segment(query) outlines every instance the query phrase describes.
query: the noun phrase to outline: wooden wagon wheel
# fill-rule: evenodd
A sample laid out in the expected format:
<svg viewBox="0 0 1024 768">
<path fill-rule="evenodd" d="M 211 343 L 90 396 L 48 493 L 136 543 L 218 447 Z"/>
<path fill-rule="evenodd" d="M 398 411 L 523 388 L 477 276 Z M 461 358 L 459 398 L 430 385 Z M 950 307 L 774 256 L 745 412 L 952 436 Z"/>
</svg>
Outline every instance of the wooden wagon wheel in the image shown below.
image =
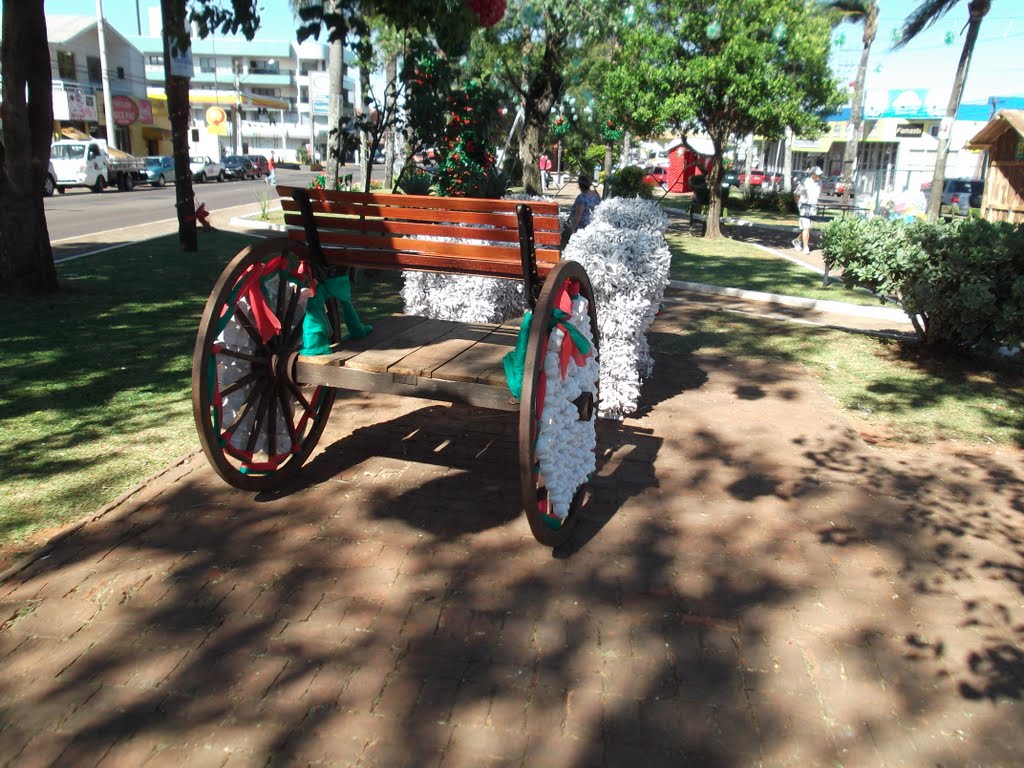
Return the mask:
<svg viewBox="0 0 1024 768">
<path fill-rule="evenodd" d="M 192 389 L 193 411 L 202 448 L 218 474 L 229 484 L 245 490 L 269 490 L 294 474 L 313 450 L 325 426 L 337 393 L 330 387 L 297 385 L 293 376 L 294 361 L 302 344 L 302 323 L 313 279 L 309 263 L 299 257 L 292 240 L 278 238 L 245 248 L 224 269 L 205 307 L 193 356 Z M 328 303 L 332 342 L 340 339 L 338 317 L 332 302 Z"/>
<path fill-rule="evenodd" d="M 519 453 L 522 500 L 533 535 L 541 544 L 554 547 L 566 541 L 575 525 L 586 493 L 588 476 L 593 470 L 596 455 L 597 355 L 599 341 L 595 301 L 589 279 L 583 267 L 575 261 L 561 261 L 547 277 L 534 310 L 529 333 L 520 404 L 519 433 Z M 585 336 L 589 333 L 592 348 L 584 355 L 565 329 L 566 323 L 571 323 Z M 554 325 L 555 311 L 574 304 L 579 310 L 583 299 L 587 310 L 572 312 L 573 317 Z M 548 357 L 549 343 L 557 340 L 559 347 Z M 559 381 L 549 384 L 552 372 Z M 592 362 L 580 366 L 586 358 Z"/>
</svg>

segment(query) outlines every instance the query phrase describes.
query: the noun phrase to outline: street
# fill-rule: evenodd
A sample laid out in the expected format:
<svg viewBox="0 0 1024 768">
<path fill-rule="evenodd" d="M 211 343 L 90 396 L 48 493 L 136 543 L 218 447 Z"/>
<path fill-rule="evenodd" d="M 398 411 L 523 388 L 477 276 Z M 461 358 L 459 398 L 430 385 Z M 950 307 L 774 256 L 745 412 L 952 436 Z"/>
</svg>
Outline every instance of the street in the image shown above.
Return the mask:
<svg viewBox="0 0 1024 768">
<path fill-rule="evenodd" d="M 175 218 L 175 188 L 172 183 L 162 188 L 141 185 L 131 192 L 121 192 L 111 189 L 96 194 L 85 188 L 74 188 L 45 199 L 46 216 L 51 242 L 55 245 L 72 238 L 80 238 L 114 229 L 167 220 Z M 265 196 L 272 202 L 279 198 L 276 190 L 267 184 L 265 178 L 257 180 L 193 183 L 197 205 L 204 202 L 208 211 L 215 212 L 219 209 L 257 203 Z M 277 169 L 277 184 L 306 187 L 314 175 L 307 171 Z M 358 165 L 344 166 L 344 172 L 359 178 Z M 381 166 L 374 166 L 374 178 L 383 171 Z"/>
</svg>

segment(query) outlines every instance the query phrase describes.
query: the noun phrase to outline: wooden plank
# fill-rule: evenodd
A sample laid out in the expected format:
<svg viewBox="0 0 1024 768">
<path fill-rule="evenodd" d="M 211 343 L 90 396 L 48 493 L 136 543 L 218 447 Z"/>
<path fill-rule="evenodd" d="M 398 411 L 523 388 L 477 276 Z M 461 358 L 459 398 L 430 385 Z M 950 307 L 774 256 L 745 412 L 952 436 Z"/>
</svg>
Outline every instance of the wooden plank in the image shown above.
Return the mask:
<svg viewBox="0 0 1024 768">
<path fill-rule="evenodd" d="M 391 374 L 402 376 L 432 377 L 434 371 L 454 359 L 499 327 L 493 324 L 460 323 L 447 334 L 435 340 L 432 344 L 414 352 L 392 366 L 389 370 Z"/>
<path fill-rule="evenodd" d="M 477 200 L 479 204 L 467 209 L 447 204 L 451 201 L 468 199 L 428 197 L 424 200 L 432 201 L 430 205 L 405 205 L 402 201 L 394 205 L 366 204 L 356 201 L 311 199 L 311 207 L 314 213 L 350 218 L 375 220 L 400 218 L 415 221 L 454 222 L 490 225 L 509 228 L 517 228 L 516 206 L 518 201 Z M 533 215 L 535 230 L 558 231 L 560 227 L 557 204 L 537 204 L 532 201 L 528 203 Z M 291 198 L 282 198 L 281 205 L 286 212 L 298 213 L 301 207 Z M 399 200 L 406 201 L 415 196 L 395 196 Z"/>
<path fill-rule="evenodd" d="M 368 208 L 375 207 L 398 206 L 398 207 L 490 212 L 497 211 L 515 211 L 519 204 L 524 203 L 536 212 L 557 213 L 557 202 L 447 197 L 377 193 L 339 192 L 326 190 L 306 189 L 311 201 L 322 202 L 332 202 L 362 205 Z M 292 197 L 296 188 L 277 187 L 282 196 Z"/>
<path fill-rule="evenodd" d="M 477 407 L 514 412 L 519 410 L 519 402 L 512 397 L 507 388 L 473 383 L 425 378 L 406 380 L 397 379 L 389 373 L 378 373 L 355 370 L 344 367 L 317 365 L 313 364 L 314 358 L 300 358 L 296 363 L 296 379 L 301 384 L 323 385 L 345 390 L 390 394 L 465 404 Z"/>
<path fill-rule="evenodd" d="M 382 233 L 410 236 L 445 237 L 465 241 L 481 241 L 485 243 L 515 243 L 518 248 L 519 236 L 517 221 L 512 220 L 513 227 L 462 226 L 448 222 L 423 222 L 387 219 L 359 219 L 314 215 L 314 223 L 318 231 L 357 236 L 369 233 Z M 534 232 L 535 244 L 560 246 L 560 232 Z M 286 223 L 302 226 L 301 215 L 288 214 L 285 219 Z"/>
<path fill-rule="evenodd" d="M 519 260 L 496 261 L 471 258 L 418 254 L 412 254 L 330 247 L 323 247 L 324 257 L 328 264 L 353 266 L 365 268 L 429 271 L 460 274 L 474 274 L 511 279 L 522 279 L 522 269 Z"/>
<path fill-rule="evenodd" d="M 311 365 L 330 366 L 337 366 L 342 365 L 349 359 L 376 346 L 386 346 L 391 343 L 392 339 L 422 323 L 426 322 L 426 318 L 408 315 L 392 315 L 379 319 L 373 323 L 373 331 L 366 337 L 356 340 L 345 340 L 333 346 L 335 351 L 327 355 L 305 356 L 299 358 Z"/>
<path fill-rule="evenodd" d="M 429 319 L 387 339 L 387 344 L 379 344 L 348 359 L 345 363 L 345 367 L 372 372 L 386 372 L 394 364 L 453 330 L 458 324 L 452 321 Z"/>
<path fill-rule="evenodd" d="M 519 247 L 484 244 L 469 244 L 442 242 L 412 237 L 366 236 L 344 232 L 340 232 L 318 228 L 320 242 L 325 245 L 343 245 L 356 248 L 364 248 L 374 250 L 420 253 L 498 261 L 512 260 L 518 262 L 521 258 Z"/>
<path fill-rule="evenodd" d="M 502 358 L 515 347 L 518 329 L 513 330 L 504 326 L 500 326 L 449 362 L 434 370 L 432 378 L 439 379 L 476 383 L 481 376 L 501 365 Z"/>
</svg>

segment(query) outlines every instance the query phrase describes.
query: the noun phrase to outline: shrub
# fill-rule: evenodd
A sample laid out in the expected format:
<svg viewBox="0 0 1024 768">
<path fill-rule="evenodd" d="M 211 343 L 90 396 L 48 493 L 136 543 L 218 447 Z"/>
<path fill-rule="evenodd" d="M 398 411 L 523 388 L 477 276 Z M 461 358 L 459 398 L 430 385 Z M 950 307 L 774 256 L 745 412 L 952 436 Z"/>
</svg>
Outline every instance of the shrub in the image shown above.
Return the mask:
<svg viewBox="0 0 1024 768">
<path fill-rule="evenodd" d="M 645 174 L 644 170 L 637 166 L 627 166 L 608 177 L 607 181 L 610 191 L 610 195 L 614 197 L 633 198 L 638 197 L 648 199 L 653 196 L 652 187 L 643 181 Z"/>
<path fill-rule="evenodd" d="M 423 169 L 412 166 L 407 166 L 399 177 L 398 186 L 404 193 L 411 195 L 429 195 L 434 181 L 432 174 Z"/>
<path fill-rule="evenodd" d="M 603 167 L 605 158 L 606 148 L 604 144 L 595 144 L 587 147 L 583 156 L 584 167 L 579 170 L 589 175 L 593 174 L 594 167 Z"/>
<path fill-rule="evenodd" d="M 919 338 L 927 344 L 986 351 L 1002 345 L 1016 346 L 1024 342 L 1024 233 L 1019 226 L 969 219 L 947 224 L 908 223 L 877 218 L 870 221 L 851 219 L 834 220 L 823 231 L 823 255 L 828 268 L 841 268 L 846 286 L 862 286 L 881 294 L 896 296 L 912 320 Z"/>
</svg>

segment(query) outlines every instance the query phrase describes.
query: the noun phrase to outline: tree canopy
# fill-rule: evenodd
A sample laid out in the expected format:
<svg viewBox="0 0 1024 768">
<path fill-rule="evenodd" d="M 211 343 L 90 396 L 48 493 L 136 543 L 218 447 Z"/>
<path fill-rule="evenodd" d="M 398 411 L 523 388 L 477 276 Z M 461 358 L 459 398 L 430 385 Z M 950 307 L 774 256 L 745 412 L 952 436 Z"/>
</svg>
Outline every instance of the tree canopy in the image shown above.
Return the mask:
<svg viewBox="0 0 1024 768">
<path fill-rule="evenodd" d="M 623 35 L 616 61 L 606 80 L 606 95 L 624 116 L 685 134 L 697 132 L 707 133 L 715 148 L 715 161 L 707 182 L 711 196 L 707 232 L 710 237 L 718 236 L 721 205 L 719 182 L 724 148 L 730 136 L 756 134 L 769 138 L 781 138 L 788 127 L 800 135 L 820 132 L 824 118 L 840 105 L 843 99 L 828 65 L 831 26 L 827 17 L 802 0 L 720 0 L 710 7 L 702 0 L 663 0 L 656 5 L 642 7 L 635 24 Z"/>
</svg>

